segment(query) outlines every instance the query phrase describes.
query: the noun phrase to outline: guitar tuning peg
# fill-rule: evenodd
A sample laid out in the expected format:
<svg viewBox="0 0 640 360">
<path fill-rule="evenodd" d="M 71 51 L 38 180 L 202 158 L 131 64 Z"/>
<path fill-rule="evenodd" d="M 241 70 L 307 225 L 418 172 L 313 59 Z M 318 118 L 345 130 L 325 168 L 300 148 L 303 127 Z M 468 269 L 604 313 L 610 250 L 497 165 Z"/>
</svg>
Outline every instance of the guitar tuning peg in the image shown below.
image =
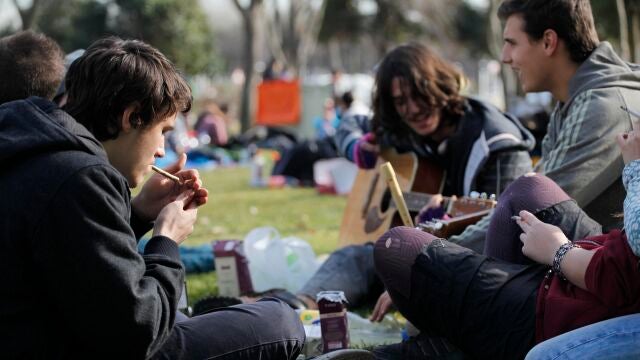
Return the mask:
<svg viewBox="0 0 640 360">
<path fill-rule="evenodd" d="M 497 199 L 496 194 L 491 194 L 489 198 L 494 201 Z"/>
<path fill-rule="evenodd" d="M 480 198 L 486 200 L 488 197 L 487 193 L 485 192 L 483 192 L 480 194 Z"/>
<path fill-rule="evenodd" d="M 470 198 L 475 199 L 479 198 L 480 194 L 479 192 L 475 191 L 471 191 L 469 195 Z"/>
</svg>

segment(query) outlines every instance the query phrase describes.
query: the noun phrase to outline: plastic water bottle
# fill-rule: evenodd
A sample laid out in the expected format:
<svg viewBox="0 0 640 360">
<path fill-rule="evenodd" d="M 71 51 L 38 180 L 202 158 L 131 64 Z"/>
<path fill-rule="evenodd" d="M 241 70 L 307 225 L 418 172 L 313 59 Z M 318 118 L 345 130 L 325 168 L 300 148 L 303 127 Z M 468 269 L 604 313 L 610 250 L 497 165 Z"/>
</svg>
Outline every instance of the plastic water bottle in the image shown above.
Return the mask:
<svg viewBox="0 0 640 360">
<path fill-rule="evenodd" d="M 266 185 L 265 176 L 265 160 L 262 154 L 258 151 L 253 158 L 251 172 L 251 176 L 250 185 L 254 187 L 263 187 Z"/>
</svg>

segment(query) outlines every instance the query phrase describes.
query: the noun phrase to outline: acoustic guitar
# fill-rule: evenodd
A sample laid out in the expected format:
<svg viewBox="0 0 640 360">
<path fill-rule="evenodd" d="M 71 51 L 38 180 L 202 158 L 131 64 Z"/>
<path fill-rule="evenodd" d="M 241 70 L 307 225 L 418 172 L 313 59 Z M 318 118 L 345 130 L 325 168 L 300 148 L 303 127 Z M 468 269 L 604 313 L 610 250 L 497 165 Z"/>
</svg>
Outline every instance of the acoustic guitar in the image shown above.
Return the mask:
<svg viewBox="0 0 640 360">
<path fill-rule="evenodd" d="M 428 159 L 419 158 L 413 153 L 398 154 L 394 149 L 386 149 L 380 153 L 377 167 L 369 170 L 359 170 L 348 198 L 339 234 L 339 242 L 342 246 L 350 244 L 359 244 L 376 240 L 391 227 L 402 224 L 386 182 L 379 170 L 380 163 L 388 161 L 392 166 L 407 206 L 413 217 L 433 195 L 441 193 L 444 183 L 445 171 Z M 444 197 L 444 205 L 447 214 L 452 218 L 445 220 L 437 220 L 417 225 L 422 229 L 441 237 L 446 237 L 460 232 L 468 225 L 475 222 L 488 213 L 497 204 L 493 199 Z"/>
</svg>

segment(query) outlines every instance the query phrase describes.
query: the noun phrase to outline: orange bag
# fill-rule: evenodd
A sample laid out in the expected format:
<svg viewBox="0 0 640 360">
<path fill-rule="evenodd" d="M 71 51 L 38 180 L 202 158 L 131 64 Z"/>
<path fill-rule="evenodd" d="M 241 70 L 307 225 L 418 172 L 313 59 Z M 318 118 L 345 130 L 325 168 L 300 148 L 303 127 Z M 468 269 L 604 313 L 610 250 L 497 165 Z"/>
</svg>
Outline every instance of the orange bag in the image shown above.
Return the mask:
<svg viewBox="0 0 640 360">
<path fill-rule="evenodd" d="M 295 79 L 291 81 L 279 80 L 274 80 L 264 81 L 258 85 L 258 107 L 257 111 L 256 124 L 261 125 L 293 125 L 298 124 L 300 120 L 301 106 L 300 86 L 298 80 Z"/>
</svg>

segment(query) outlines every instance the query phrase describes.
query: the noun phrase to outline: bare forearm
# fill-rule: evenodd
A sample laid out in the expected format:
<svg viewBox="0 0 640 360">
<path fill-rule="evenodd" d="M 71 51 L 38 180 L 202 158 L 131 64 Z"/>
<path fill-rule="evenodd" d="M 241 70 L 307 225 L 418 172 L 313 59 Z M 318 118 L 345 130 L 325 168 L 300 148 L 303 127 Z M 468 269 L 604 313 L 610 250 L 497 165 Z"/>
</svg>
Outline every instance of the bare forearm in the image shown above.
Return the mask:
<svg viewBox="0 0 640 360">
<path fill-rule="evenodd" d="M 594 250 L 587 250 L 580 248 L 573 248 L 567 252 L 561 263 L 561 268 L 562 272 L 569 282 L 587 291 L 585 280 L 585 276 L 587 268 L 595 252 Z"/>
</svg>

